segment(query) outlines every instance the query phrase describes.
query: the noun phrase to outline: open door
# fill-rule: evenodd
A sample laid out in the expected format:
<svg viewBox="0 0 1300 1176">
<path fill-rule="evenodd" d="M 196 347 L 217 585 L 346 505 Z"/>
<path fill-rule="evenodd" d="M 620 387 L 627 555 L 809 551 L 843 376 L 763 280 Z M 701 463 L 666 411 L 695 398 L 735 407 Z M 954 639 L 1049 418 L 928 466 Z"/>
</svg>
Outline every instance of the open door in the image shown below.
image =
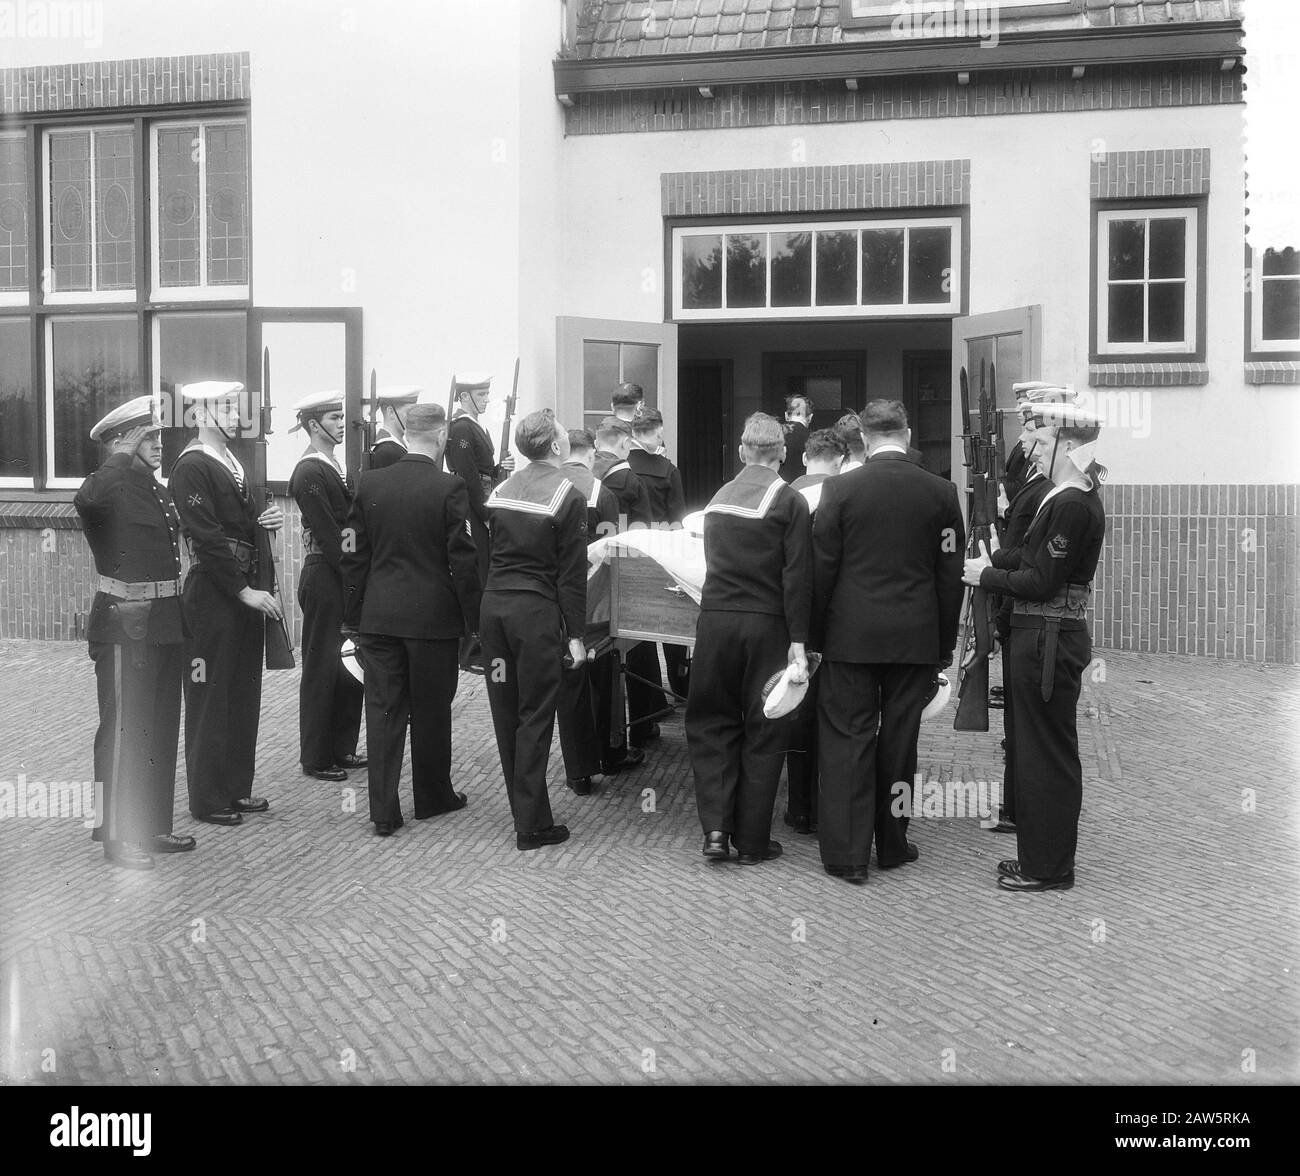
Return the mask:
<svg viewBox="0 0 1300 1176">
<path fill-rule="evenodd" d="M 657 408 L 665 418 L 665 443 L 670 460 L 676 461 L 680 453 L 678 430 L 677 377 L 677 324 L 655 323 L 557 316 L 557 417 L 565 427 L 594 429 L 602 417 L 609 415 L 612 390 L 618 383 L 629 382 L 642 386 L 646 406 Z"/>
<path fill-rule="evenodd" d="M 995 373 L 996 410 L 1001 413 L 1015 415 L 1015 397 L 1011 390 L 1014 383 L 1041 378 L 1042 306 L 1033 306 L 955 318 L 952 323 L 951 388 L 960 388 L 960 374 L 964 368 L 970 377 L 972 417 L 977 411 L 976 397 L 977 375 L 983 362 L 985 369 Z M 954 392 L 952 398 L 952 477 L 960 484 L 963 478 L 964 455 L 960 436 L 978 422 L 962 421 L 961 397 Z M 1004 439 L 1009 448 L 1019 435 L 1019 428 L 1004 424 Z"/>
</svg>

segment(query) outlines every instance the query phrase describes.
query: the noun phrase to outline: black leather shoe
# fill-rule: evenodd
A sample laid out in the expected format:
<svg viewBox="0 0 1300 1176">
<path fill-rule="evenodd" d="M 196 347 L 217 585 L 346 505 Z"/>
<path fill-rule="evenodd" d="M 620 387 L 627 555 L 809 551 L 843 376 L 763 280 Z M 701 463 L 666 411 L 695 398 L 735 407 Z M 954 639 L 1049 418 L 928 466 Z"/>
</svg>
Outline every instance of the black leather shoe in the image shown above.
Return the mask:
<svg viewBox="0 0 1300 1176">
<path fill-rule="evenodd" d="M 718 860 L 727 858 L 730 854 L 728 833 L 721 831 L 710 831 L 705 836 L 702 853 L 707 858 Z"/>
<path fill-rule="evenodd" d="M 158 853 L 176 853 L 192 851 L 196 846 L 196 839 L 191 836 L 168 833 L 154 836 L 151 845 L 152 851 Z"/>
<path fill-rule="evenodd" d="M 1018 859 L 1006 859 L 999 861 L 997 867 L 998 874 L 1013 876 L 1020 876 L 1020 865 Z"/>
<path fill-rule="evenodd" d="M 106 841 L 104 845 L 105 849 L 105 860 L 122 868 L 141 870 L 151 870 L 155 868 L 154 860 L 141 846 L 131 843 Z"/>
<path fill-rule="evenodd" d="M 883 869 L 892 869 L 914 861 L 918 860 L 919 856 L 919 850 L 915 844 L 908 842 L 906 854 L 903 859 L 890 862 L 882 862 L 878 860 L 878 868 Z"/>
<path fill-rule="evenodd" d="M 569 838 L 569 831 L 566 825 L 552 825 L 551 827 L 530 833 L 517 833 L 517 849 L 521 851 L 535 850 L 545 846 L 562 843 Z"/>
<path fill-rule="evenodd" d="M 868 879 L 868 868 L 864 866 L 843 866 L 826 864 L 823 868 L 827 874 L 855 885 L 865 885 Z"/>
<path fill-rule="evenodd" d="M 336 767 L 347 769 L 360 769 L 368 766 L 368 757 L 363 754 L 348 754 L 337 758 L 336 763 Z"/>
<path fill-rule="evenodd" d="M 602 770 L 606 775 L 612 775 L 625 768 L 634 768 L 645 762 L 646 754 L 644 750 L 630 745 L 620 749 L 611 749 L 603 761 Z"/>
<path fill-rule="evenodd" d="M 566 783 L 569 789 L 578 795 L 583 796 L 590 795 L 593 789 L 593 783 L 591 775 L 578 778 L 566 778 Z"/>
<path fill-rule="evenodd" d="M 269 803 L 266 799 L 257 797 L 237 798 L 232 804 L 232 809 L 239 813 L 260 813 L 268 811 Z"/>
<path fill-rule="evenodd" d="M 997 881 L 998 887 L 1005 890 L 1026 892 L 1073 888 L 1075 879 L 1073 871 L 1054 879 L 1041 879 L 1031 878 L 1022 874 L 1001 874 Z"/>
<path fill-rule="evenodd" d="M 383 837 L 391 836 L 395 832 L 397 825 L 391 822 L 378 821 L 374 823 L 376 835 Z"/>
<path fill-rule="evenodd" d="M 783 848 L 780 842 L 773 840 L 769 840 L 766 852 L 759 854 L 749 854 L 737 851 L 737 863 L 744 865 L 751 865 L 778 858 L 782 856 Z"/>
<path fill-rule="evenodd" d="M 415 813 L 416 819 L 423 820 L 464 809 L 468 803 L 468 796 L 463 793 L 455 793 L 455 801 L 449 806 L 426 813 Z"/>
<path fill-rule="evenodd" d="M 224 826 L 235 826 L 242 823 L 243 818 L 240 813 L 231 809 L 224 809 L 201 815 L 195 815 L 194 819 L 207 823 Z"/>
<path fill-rule="evenodd" d="M 322 768 L 308 768 L 303 766 L 303 774 L 315 779 L 330 782 L 340 782 L 348 779 L 346 770 L 342 767 L 337 766 Z"/>
<path fill-rule="evenodd" d="M 786 811 L 783 818 L 785 824 L 798 833 L 806 834 L 812 832 L 811 819 L 806 815 L 796 816 L 792 816 L 789 811 Z"/>
</svg>

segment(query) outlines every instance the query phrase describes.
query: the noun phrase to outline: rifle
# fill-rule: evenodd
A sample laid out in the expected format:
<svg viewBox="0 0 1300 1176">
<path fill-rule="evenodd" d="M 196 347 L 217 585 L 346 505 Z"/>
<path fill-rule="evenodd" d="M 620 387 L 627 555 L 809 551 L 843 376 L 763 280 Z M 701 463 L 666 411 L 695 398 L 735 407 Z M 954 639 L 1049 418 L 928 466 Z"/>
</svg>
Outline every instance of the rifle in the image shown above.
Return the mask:
<svg viewBox="0 0 1300 1176">
<path fill-rule="evenodd" d="M 452 374 L 450 385 L 448 406 L 446 416 L 449 424 L 454 414 L 456 403 L 456 377 L 454 373 Z"/>
<path fill-rule="evenodd" d="M 500 442 L 497 452 L 498 468 L 509 452 L 510 440 L 510 430 L 516 410 L 517 402 L 517 392 L 520 369 L 520 360 L 517 356 L 514 368 L 512 390 L 506 402 Z"/>
<path fill-rule="evenodd" d="M 363 452 L 361 462 L 361 468 L 368 471 L 371 467 L 371 454 L 374 447 L 378 429 L 377 369 L 372 368 L 370 383 L 370 395 L 368 416 L 365 416 L 360 424 L 363 430 Z"/>
<path fill-rule="evenodd" d="M 270 532 L 258 525 L 257 530 L 257 567 L 253 586 L 274 595 L 281 608 L 281 620 L 265 617 L 265 665 L 267 669 L 292 669 L 295 664 L 291 639 L 283 618 L 283 604 L 279 592 Z M 272 415 L 270 395 L 270 361 L 269 348 L 264 348 L 262 390 L 259 433 L 253 449 L 253 493 L 259 494 L 266 506 L 274 505 L 274 495 L 267 486 L 266 438 L 271 432 Z"/>
<path fill-rule="evenodd" d="M 980 361 L 979 432 L 971 433 L 968 378 L 964 367 L 959 374 L 964 427 L 963 443 L 970 482 L 968 493 L 969 534 L 967 556 L 973 558 L 979 555 L 981 543 L 988 544 L 991 529 L 996 523 L 996 481 L 989 479 L 997 466 L 994 416 L 996 412 L 986 379 L 985 361 Z M 994 632 L 992 601 L 988 592 L 978 587 L 967 588 L 963 611 L 962 657 L 959 666 L 958 702 L 954 717 L 954 729 L 961 731 L 989 731 L 989 660 L 993 650 Z"/>
</svg>

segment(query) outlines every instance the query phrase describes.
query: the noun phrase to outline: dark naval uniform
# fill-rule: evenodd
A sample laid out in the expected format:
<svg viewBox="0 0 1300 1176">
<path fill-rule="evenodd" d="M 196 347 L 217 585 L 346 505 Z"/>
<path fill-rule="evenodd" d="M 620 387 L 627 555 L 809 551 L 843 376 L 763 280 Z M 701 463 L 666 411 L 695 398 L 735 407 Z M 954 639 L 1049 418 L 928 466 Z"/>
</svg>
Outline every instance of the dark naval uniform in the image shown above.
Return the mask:
<svg viewBox="0 0 1300 1176">
<path fill-rule="evenodd" d="M 103 785 L 102 823 L 92 832 L 95 840 L 136 844 L 146 849 L 154 836 L 172 832 L 175 775 L 184 661 L 183 619 L 179 591 L 179 522 L 168 493 L 149 471 L 135 467 L 131 453 L 112 454 L 98 471 L 85 479 L 74 501 L 101 580 L 92 604 L 87 630 L 90 656 L 95 665 L 100 718 L 94 745 L 95 779 Z"/>
<path fill-rule="evenodd" d="M 497 742 L 516 831 L 531 835 L 554 825 L 545 776 L 568 638 L 583 635 L 586 622 L 587 508 L 585 497 L 558 468 L 546 462 L 532 462 L 495 489 L 487 503 L 492 521 L 491 564 L 482 603 L 480 631 L 486 666 L 486 682 Z"/>
<path fill-rule="evenodd" d="M 234 801 L 251 797 L 260 713 L 265 614 L 238 600 L 240 590 L 251 585 L 256 555 L 258 508 L 252 500 L 246 474 L 242 479 L 226 464 L 196 443 L 183 451 L 172 468 L 170 488 L 193 558 L 183 593 L 184 614 L 190 633 L 185 649 L 185 743 L 190 812 L 197 817 L 232 808 Z"/>
<path fill-rule="evenodd" d="M 608 752 L 611 728 L 612 658 L 606 656 L 595 662 L 590 661 L 563 674 L 557 708 L 557 722 L 566 775 L 572 781 L 602 772 L 603 759 L 613 758 Z M 589 543 L 618 532 L 618 503 L 612 492 L 582 462 L 568 462 L 560 469 L 586 497 L 588 537 Z M 608 622 L 587 631 L 588 645 L 608 631 Z"/>
<path fill-rule="evenodd" d="M 768 679 L 786 666 L 789 643 L 807 641 L 812 591 L 811 522 L 805 498 L 781 480 L 777 470 L 749 465 L 716 494 L 705 510 L 704 535 L 706 570 L 696 634 L 695 657 L 685 725 L 703 831 L 727 831 L 739 853 L 763 857 L 768 850 L 773 809 L 790 723 L 765 719 L 761 691 Z"/>
<path fill-rule="evenodd" d="M 803 422 L 795 421 L 782 422 L 786 451 L 786 456 L 780 467 L 780 476 L 788 482 L 793 483 L 807 473 L 802 459 L 809 433 L 807 426 Z"/>
<path fill-rule="evenodd" d="M 1012 674 L 1010 652 L 1012 597 L 1000 597 L 996 620 L 996 629 L 999 642 L 1003 685 L 1003 719 L 1005 742 L 1005 765 L 1002 790 L 1001 819 L 1009 823 L 1016 821 L 1015 789 L 1016 769 L 1015 724 L 1015 709 L 1009 685 Z M 1001 541 L 1002 548 L 1007 552 L 1019 548 L 1042 500 L 1052 487 L 1052 481 L 1031 467 L 1026 478 L 1017 488 L 1009 503 Z"/>
<path fill-rule="evenodd" d="M 394 437 L 381 427 L 376 433 L 375 441 L 370 452 L 370 469 L 385 468 L 399 461 L 408 451 L 405 443 Z"/>
<path fill-rule="evenodd" d="M 1068 486 L 1046 495 L 1019 548 L 999 550 L 980 577 L 981 587 L 1013 598 L 1010 622 L 1010 679 L 1007 691 L 1015 713 L 1015 795 L 1018 854 L 1021 872 L 1032 879 L 1055 880 L 1073 874 L 1082 793 L 1082 772 L 1078 751 L 1076 713 L 1082 675 L 1092 655 L 1085 611 L 1105 535 L 1105 514 L 1097 491 Z"/>
<path fill-rule="evenodd" d="M 353 497 L 350 483 L 332 460 L 313 449 L 301 458 L 291 474 L 288 489 L 300 508 L 306 554 L 296 596 L 302 612 L 302 671 L 299 693 L 300 759 L 304 769 L 328 769 L 356 753 L 364 698 L 363 686 L 344 669 L 340 656 L 343 613 L 343 589 L 340 569 L 342 534 Z"/>
<path fill-rule="evenodd" d="M 635 447 L 628 452 L 628 465 L 647 490 L 653 526 L 664 528 L 680 525 L 685 513 L 683 486 L 678 469 L 667 457 Z M 629 741 L 636 746 L 642 746 L 650 734 L 650 722 L 636 719 L 667 707 L 667 700 L 662 692 L 632 680 L 628 686 L 629 705 L 633 718 Z M 669 676 L 669 686 L 684 697 L 689 691 L 688 650 L 684 645 L 663 644 L 664 658 Z M 657 647 L 649 642 L 632 647 L 627 656 L 628 667 L 632 672 L 654 683 L 662 682 Z"/>
<path fill-rule="evenodd" d="M 628 529 L 635 526 L 648 527 L 652 521 L 650 497 L 643 483 L 632 471 L 628 462 L 609 452 L 597 450 L 593 473 L 614 495 L 618 504 L 620 529 Z"/>
<path fill-rule="evenodd" d="M 485 429 L 469 414 L 461 411 L 450 421 L 444 457 L 448 472 L 461 476 L 469 494 L 471 535 L 478 554 L 480 580 L 485 582 L 488 575 L 490 552 L 487 504 L 488 497 L 501 478 L 501 471 L 494 457 L 492 443 Z"/>
</svg>

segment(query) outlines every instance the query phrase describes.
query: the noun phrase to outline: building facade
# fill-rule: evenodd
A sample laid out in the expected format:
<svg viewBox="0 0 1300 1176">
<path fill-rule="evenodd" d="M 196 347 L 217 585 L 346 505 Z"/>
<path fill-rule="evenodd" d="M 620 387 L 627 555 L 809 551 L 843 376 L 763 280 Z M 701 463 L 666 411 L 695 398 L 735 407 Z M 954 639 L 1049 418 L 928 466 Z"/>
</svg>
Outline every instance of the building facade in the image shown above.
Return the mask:
<svg viewBox="0 0 1300 1176">
<path fill-rule="evenodd" d="M 903 398 L 927 467 L 962 483 L 960 372 L 1009 410 L 1013 381 L 1041 377 L 1075 384 L 1102 411 L 1110 530 L 1094 602 L 1098 645 L 1283 662 L 1296 661 L 1296 380 L 1300 378 L 1299 272 L 1290 240 L 1246 241 L 1244 189 L 1242 6 L 1237 0 L 1047 0 L 958 5 L 878 0 L 503 0 L 453 3 L 148 5 L 105 4 L 97 45 L 39 36 L 13 39 L 3 82 L 0 272 L 0 634 L 73 638 L 89 601 L 91 568 L 68 499 L 96 457 L 83 435 L 101 407 L 139 384 L 165 393 L 198 377 L 243 379 L 257 398 L 270 355 L 268 475 L 282 481 L 296 453 L 285 406 L 315 388 L 344 387 L 358 427 L 370 371 L 444 402 L 455 369 L 520 370 L 520 412 L 552 403 L 566 425 L 603 416 L 613 383 L 635 379 L 665 415 L 671 453 L 696 504 L 729 475 L 743 417 L 807 392 L 823 425 L 874 396 Z M 292 525 L 283 541 L 290 590 L 300 554 Z M 360 427 L 348 439 L 356 467 Z"/>
</svg>

